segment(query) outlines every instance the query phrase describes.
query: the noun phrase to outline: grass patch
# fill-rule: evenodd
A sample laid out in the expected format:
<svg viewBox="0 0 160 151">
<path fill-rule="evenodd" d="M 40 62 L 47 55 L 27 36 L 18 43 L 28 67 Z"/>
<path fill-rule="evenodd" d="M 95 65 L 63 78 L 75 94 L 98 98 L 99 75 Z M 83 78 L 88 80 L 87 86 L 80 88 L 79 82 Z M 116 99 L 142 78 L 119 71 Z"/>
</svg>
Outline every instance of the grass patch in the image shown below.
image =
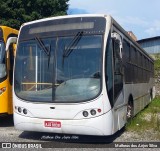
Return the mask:
<svg viewBox="0 0 160 151">
<path fill-rule="evenodd" d="M 155 59 L 154 66 L 155 72 L 155 76 L 156 78 L 159 74 L 160 70 L 160 54 L 154 54 L 153 56 Z"/>
<path fill-rule="evenodd" d="M 157 114 L 159 112 L 160 114 L 160 97 L 156 97 L 156 98 L 152 100 L 152 102 L 147 106 L 149 107 L 147 107 L 143 110 L 143 114 L 151 113 L 155 114 L 153 113 Z"/>
<path fill-rule="evenodd" d="M 159 75 L 160 69 L 160 59 L 156 59 L 158 60 L 155 60 L 154 66 L 155 72 L 155 77 L 156 79 Z"/>
<path fill-rule="evenodd" d="M 136 115 L 131 121 L 127 123 L 125 128 L 126 128 L 127 131 L 130 131 L 138 133 L 140 135 L 145 132 L 147 131 L 151 131 L 155 132 L 156 136 L 155 137 L 159 139 L 160 139 L 160 97 L 156 97 L 148 106 L 149 107 L 147 107 Z"/>
<path fill-rule="evenodd" d="M 158 60 L 155 60 L 154 65 L 155 70 L 158 70 L 160 67 L 160 59 L 156 59 Z"/>
</svg>

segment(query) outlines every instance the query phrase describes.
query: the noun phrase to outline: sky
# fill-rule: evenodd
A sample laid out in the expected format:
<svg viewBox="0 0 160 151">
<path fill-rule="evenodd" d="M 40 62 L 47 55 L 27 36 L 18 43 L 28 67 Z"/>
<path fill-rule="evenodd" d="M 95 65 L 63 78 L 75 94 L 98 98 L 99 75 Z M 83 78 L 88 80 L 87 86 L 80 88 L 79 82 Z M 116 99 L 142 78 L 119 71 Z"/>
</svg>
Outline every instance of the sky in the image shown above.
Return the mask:
<svg viewBox="0 0 160 151">
<path fill-rule="evenodd" d="M 68 14 L 108 14 L 112 16 L 126 31 L 132 31 L 136 36 L 138 40 L 157 36 L 160 36 L 160 0 L 70 0 L 69 3 L 69 7 Z"/>
</svg>

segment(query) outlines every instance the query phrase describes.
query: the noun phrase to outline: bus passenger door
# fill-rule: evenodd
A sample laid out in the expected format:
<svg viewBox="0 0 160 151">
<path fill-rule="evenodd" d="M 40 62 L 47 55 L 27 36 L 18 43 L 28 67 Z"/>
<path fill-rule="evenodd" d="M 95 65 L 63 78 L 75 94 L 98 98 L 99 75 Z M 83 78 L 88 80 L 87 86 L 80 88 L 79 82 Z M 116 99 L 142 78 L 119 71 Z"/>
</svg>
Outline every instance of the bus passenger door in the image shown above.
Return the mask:
<svg viewBox="0 0 160 151">
<path fill-rule="evenodd" d="M 8 81 L 9 79 L 8 83 L 9 81 L 8 86 L 8 91 L 9 89 L 8 94 L 8 114 L 12 114 L 13 112 L 13 106 L 12 108 L 13 104 L 12 99 L 13 99 L 12 92 L 13 73 L 14 58 L 14 51 L 15 51 L 12 43 L 9 47 L 8 56 Z"/>
<path fill-rule="evenodd" d="M 125 107 L 123 106 L 124 104 L 124 79 L 123 81 L 124 73 L 122 61 L 122 41 L 120 35 L 116 34 L 118 33 L 113 33 L 116 35 L 112 35 L 113 53 L 113 68 L 114 72 L 113 79 L 114 84 L 113 87 L 113 91 L 114 111 L 114 125 L 115 131 L 119 130 L 120 129 L 124 126 L 125 122 Z"/>
<path fill-rule="evenodd" d="M 123 77 L 124 73 L 122 61 L 122 41 L 120 35 L 116 33 L 113 33 L 112 36 L 113 52 L 113 62 L 114 78 L 114 105 L 120 105 L 124 103 L 123 87 L 123 83 L 124 79 Z M 121 97 L 120 99 L 118 98 Z"/>
<path fill-rule="evenodd" d="M 120 58 L 119 49 L 120 49 L 119 44 L 117 41 L 113 40 L 113 51 L 114 49 L 113 53 L 114 63 L 113 61 L 114 67 L 114 99 L 115 103 L 121 93 L 123 89 L 123 70 L 122 61 L 121 59 L 123 58 Z M 120 99 L 123 100 L 123 98 Z M 123 102 L 124 101 L 120 102 L 123 103 Z M 117 103 L 119 104 L 118 101 Z"/>
</svg>

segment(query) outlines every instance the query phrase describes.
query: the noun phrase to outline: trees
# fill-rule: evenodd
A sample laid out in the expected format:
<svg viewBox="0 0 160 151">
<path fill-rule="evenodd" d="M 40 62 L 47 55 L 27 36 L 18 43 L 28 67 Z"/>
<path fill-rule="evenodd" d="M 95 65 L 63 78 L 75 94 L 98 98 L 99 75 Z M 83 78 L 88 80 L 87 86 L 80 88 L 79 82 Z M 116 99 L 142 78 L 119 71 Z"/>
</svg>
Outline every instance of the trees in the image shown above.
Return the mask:
<svg viewBox="0 0 160 151">
<path fill-rule="evenodd" d="M 0 11 L 0 24 L 12 27 L 16 29 L 20 29 L 19 28 L 23 23 L 34 20 L 52 16 L 64 15 L 67 14 L 68 5 L 68 1 L 70 0 L 1 0 Z"/>
</svg>

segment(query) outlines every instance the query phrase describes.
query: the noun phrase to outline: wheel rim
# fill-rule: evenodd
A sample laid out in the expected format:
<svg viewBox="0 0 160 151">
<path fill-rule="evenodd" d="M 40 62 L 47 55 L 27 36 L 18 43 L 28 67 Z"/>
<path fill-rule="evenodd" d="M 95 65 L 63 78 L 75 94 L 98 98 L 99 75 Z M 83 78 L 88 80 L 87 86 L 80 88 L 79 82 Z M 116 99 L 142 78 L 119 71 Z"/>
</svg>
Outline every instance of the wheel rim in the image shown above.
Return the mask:
<svg viewBox="0 0 160 151">
<path fill-rule="evenodd" d="M 131 119 L 132 117 L 132 107 L 129 103 L 127 106 L 127 120 Z"/>
</svg>

